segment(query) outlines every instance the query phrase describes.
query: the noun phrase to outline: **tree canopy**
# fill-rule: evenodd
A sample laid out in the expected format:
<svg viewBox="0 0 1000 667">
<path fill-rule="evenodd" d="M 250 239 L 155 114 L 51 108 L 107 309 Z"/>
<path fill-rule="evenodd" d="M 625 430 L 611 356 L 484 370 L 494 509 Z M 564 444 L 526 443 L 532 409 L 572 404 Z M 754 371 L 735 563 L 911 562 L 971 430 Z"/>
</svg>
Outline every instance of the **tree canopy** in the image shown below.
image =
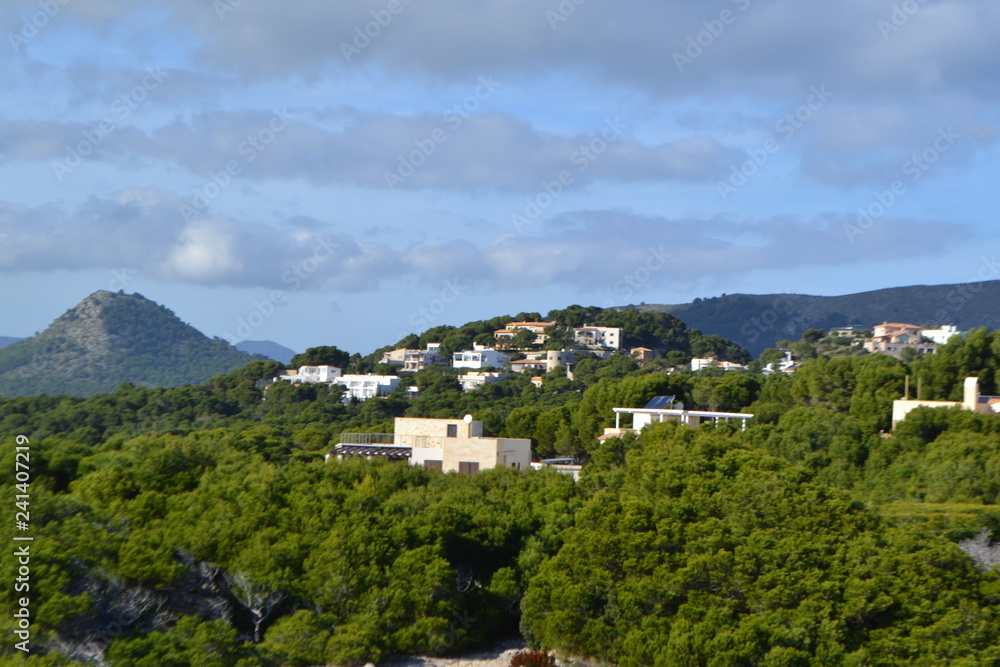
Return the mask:
<svg viewBox="0 0 1000 667">
<path fill-rule="evenodd" d="M 578 360 L 572 380 L 563 368 L 544 375 L 539 388 L 521 374 L 463 393 L 454 369 L 435 367 L 414 373 L 391 396 L 344 405 L 340 386 L 267 384 L 282 364 L 260 360 L 196 386 L 149 388 L 128 384 L 92 397 L 44 396 L 0 399 L 0 439 L 9 445 L 17 436 L 30 441 L 34 653 L 25 658 L 9 644 L 0 649 L 5 664 L 74 665 L 362 665 L 398 654 L 449 654 L 519 630 L 531 645 L 606 664 L 885 665 L 996 664 L 1000 659 L 1000 579 L 990 567 L 1000 534 L 1000 417 L 957 409 L 920 408 L 890 431 L 891 401 L 901 396 L 905 375 L 920 376 L 929 398 L 953 398 L 967 375 L 977 376 L 986 392 L 996 386 L 1000 355 L 996 334 L 983 331 L 941 347 L 937 355 L 906 362 L 879 355 L 838 355 L 804 360 L 796 374 L 677 370 L 661 358 L 640 368 L 627 353 Z M 487 435 L 531 439 L 534 458 L 572 457 L 586 464 L 579 482 L 550 470 L 493 469 L 469 477 L 382 461 L 324 459 L 343 431 L 391 432 L 394 416 L 459 417 L 467 413 L 482 421 Z M 750 426 L 655 424 L 638 433 L 597 441 L 618 407 L 640 407 L 658 395 L 672 395 L 690 407 L 754 413 Z M 694 333 L 665 319 L 573 307 L 552 317 L 561 324 L 619 322 L 690 351 Z M 435 342 L 481 336 L 497 321 L 434 330 Z M 309 364 L 344 359 L 345 353 L 329 346 L 305 352 Z M 0 447 L 0 465 L 15 470 L 14 446 Z M 18 564 L 0 558 L 0 575 L 13 582 Z M 20 493 L 12 474 L 0 480 L 8 499 Z M 16 607 L 15 590 L 8 586 L 0 594 L 7 609 Z M 14 617 L 0 617 L 0 630 L 13 637 Z M 10 544 L 15 527 L 8 521 L 0 533 Z"/>
</svg>

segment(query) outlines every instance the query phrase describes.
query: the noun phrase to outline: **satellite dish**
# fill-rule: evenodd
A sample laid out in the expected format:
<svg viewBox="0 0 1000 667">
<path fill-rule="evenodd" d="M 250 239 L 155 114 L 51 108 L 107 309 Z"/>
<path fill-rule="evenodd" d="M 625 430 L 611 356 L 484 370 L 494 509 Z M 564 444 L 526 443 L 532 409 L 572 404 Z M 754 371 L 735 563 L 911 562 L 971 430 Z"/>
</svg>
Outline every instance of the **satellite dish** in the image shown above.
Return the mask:
<svg viewBox="0 0 1000 667">
<path fill-rule="evenodd" d="M 469 424 L 471 424 L 473 420 L 473 416 L 470 414 L 466 414 L 463 419 L 464 423 Z"/>
<path fill-rule="evenodd" d="M 682 410 L 684 409 L 684 404 L 681 402 L 679 402 L 674 405 L 675 409 Z"/>
</svg>

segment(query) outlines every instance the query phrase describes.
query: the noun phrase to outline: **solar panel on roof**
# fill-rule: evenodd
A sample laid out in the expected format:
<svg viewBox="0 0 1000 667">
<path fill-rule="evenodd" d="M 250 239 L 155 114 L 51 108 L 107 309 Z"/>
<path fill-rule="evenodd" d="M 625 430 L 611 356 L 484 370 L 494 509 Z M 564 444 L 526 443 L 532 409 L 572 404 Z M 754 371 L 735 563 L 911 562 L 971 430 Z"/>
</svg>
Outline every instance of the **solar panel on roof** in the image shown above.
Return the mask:
<svg viewBox="0 0 1000 667">
<path fill-rule="evenodd" d="M 673 404 L 676 396 L 656 396 L 650 400 L 644 409 L 669 409 Z"/>
</svg>

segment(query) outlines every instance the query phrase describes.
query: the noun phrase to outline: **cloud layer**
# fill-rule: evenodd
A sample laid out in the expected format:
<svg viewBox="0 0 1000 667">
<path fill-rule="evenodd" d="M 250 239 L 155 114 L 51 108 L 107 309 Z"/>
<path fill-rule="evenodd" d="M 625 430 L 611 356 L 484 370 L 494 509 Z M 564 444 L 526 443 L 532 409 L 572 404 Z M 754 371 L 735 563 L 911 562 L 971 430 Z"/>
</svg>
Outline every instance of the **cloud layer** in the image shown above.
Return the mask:
<svg viewBox="0 0 1000 667">
<path fill-rule="evenodd" d="M 673 219 L 637 214 L 627 210 L 586 211 L 559 216 L 526 234 L 501 234 L 481 246 L 468 241 L 422 242 L 398 249 L 335 232 L 315 220 L 291 219 L 278 227 L 215 216 L 187 220 L 178 212 L 182 201 L 166 192 L 132 189 L 108 198 L 94 198 L 72 213 L 0 203 L 0 272 L 135 268 L 151 279 L 212 287 L 254 287 L 345 292 L 378 290 L 389 279 L 408 278 L 435 284 L 451 278 L 478 283 L 487 289 L 527 289 L 544 285 L 560 285 L 577 290 L 623 289 L 621 285 L 696 282 L 712 276 L 737 275 L 755 271 L 809 267 L 859 265 L 866 262 L 938 256 L 967 239 L 971 231 L 955 223 L 898 219 L 887 220 L 858 229 L 854 220 L 780 218 L 757 219 Z"/>
<path fill-rule="evenodd" d="M 42 5 L 36 0 L 17 0 L 0 5 L 0 20 L 14 57 L 0 61 L 8 95 L 0 103 L 0 167 L 11 179 L 0 208 L 0 272 L 137 268 L 162 283 L 207 286 L 295 288 L 311 292 L 366 292 L 396 278 L 429 283 L 458 278 L 495 290 L 554 285 L 576 290 L 618 290 L 621 284 L 667 285 L 771 271 L 797 272 L 941 256 L 976 235 L 987 222 L 974 203 L 996 178 L 991 150 L 996 140 L 1000 6 L 980 0 L 854 0 L 806 5 L 790 0 L 725 0 L 712 6 L 693 0 L 588 0 L 363 0 L 281 3 L 241 0 L 75 0 Z M 906 190 L 859 228 L 858 210 L 880 202 L 899 180 Z"/>
</svg>

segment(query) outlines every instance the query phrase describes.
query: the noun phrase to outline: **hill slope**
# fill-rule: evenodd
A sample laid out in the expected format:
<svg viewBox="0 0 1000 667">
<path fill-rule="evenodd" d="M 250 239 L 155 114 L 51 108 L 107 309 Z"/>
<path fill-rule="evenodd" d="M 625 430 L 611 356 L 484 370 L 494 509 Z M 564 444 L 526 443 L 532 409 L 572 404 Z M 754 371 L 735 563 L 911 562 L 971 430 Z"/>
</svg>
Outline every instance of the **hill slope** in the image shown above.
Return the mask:
<svg viewBox="0 0 1000 667">
<path fill-rule="evenodd" d="M 4 336 L 0 336 L 0 349 L 7 346 L 19 341 L 23 339 L 17 338 Z"/>
<path fill-rule="evenodd" d="M 792 294 L 751 295 L 731 294 L 680 305 L 641 305 L 637 309 L 672 313 L 690 326 L 706 333 L 725 337 L 745 347 L 755 356 L 781 339 L 797 340 L 805 330 L 813 327 L 826 329 L 856 323 L 869 328 L 884 321 L 897 321 L 921 325 L 955 324 L 962 330 L 983 326 L 993 329 L 1000 328 L 1000 281 L 951 285 L 898 287 L 841 296 L 829 297 Z"/>
<path fill-rule="evenodd" d="M 44 332 L 0 349 L 0 396 L 19 396 L 43 393 L 85 396 L 113 390 L 126 381 L 145 386 L 175 386 L 187 383 L 198 384 L 217 374 L 233 370 L 251 361 L 254 357 L 235 349 L 220 339 L 210 339 L 177 318 L 173 312 L 137 294 L 129 295 L 99 290 L 57 319 Z"/>
</svg>

